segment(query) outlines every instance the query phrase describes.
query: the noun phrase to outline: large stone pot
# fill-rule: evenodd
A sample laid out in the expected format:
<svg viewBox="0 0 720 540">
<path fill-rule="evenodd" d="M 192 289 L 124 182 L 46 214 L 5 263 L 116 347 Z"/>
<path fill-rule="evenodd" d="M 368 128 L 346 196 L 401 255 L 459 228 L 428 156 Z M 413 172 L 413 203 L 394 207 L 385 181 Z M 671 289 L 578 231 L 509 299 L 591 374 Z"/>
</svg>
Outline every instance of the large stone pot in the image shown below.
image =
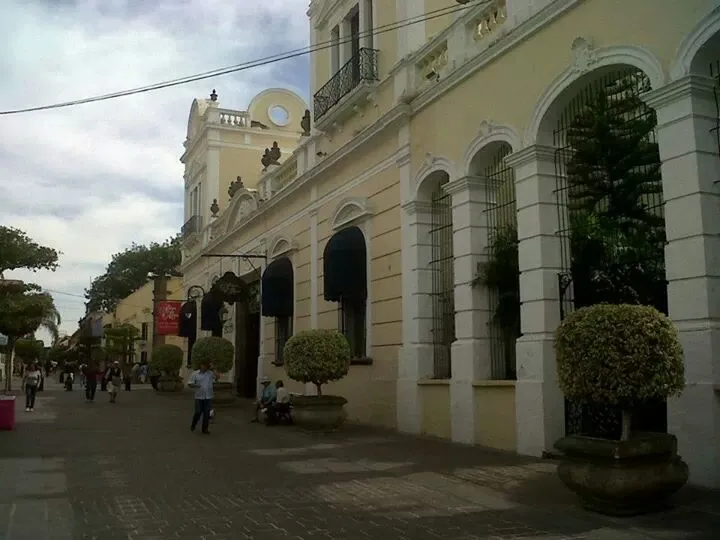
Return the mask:
<svg viewBox="0 0 720 540">
<path fill-rule="evenodd" d="M 180 392 L 183 388 L 183 381 L 180 377 L 166 376 L 161 376 L 158 381 L 158 391 L 163 392 Z"/>
<path fill-rule="evenodd" d="M 302 428 L 315 431 L 329 431 L 339 428 L 344 422 L 347 416 L 344 406 L 348 401 L 344 398 L 339 396 L 324 395 L 320 396 L 295 396 L 292 401 L 293 411 L 292 415 L 296 424 Z"/>
<path fill-rule="evenodd" d="M 229 406 L 236 402 L 236 395 L 232 383 L 228 382 L 215 382 L 213 388 L 213 398 L 212 405 L 218 407 Z"/>
<path fill-rule="evenodd" d="M 633 434 L 629 441 L 620 441 L 573 435 L 559 440 L 554 446 L 566 455 L 558 466 L 558 474 L 562 482 L 580 497 L 582 503 L 587 509 L 608 515 L 621 516 L 631 516 L 667 508 L 669 497 L 679 490 L 688 480 L 689 472 L 688 466 L 677 454 L 677 441 L 674 435 L 659 433 Z"/>
</svg>

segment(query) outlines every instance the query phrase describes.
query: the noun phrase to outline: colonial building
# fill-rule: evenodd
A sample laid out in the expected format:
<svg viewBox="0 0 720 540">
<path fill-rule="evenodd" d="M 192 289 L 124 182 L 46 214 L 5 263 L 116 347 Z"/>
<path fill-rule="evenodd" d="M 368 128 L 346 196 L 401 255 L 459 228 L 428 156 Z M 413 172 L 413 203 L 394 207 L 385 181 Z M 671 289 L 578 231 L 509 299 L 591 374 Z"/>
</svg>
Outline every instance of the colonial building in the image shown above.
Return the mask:
<svg viewBox="0 0 720 540">
<path fill-rule="evenodd" d="M 209 184 L 201 208 L 218 198 L 217 221 L 200 223 L 186 242 L 185 269 L 193 268 L 189 283 L 207 288 L 228 269 L 248 282 L 262 282 L 262 319 L 254 346 L 247 331 L 228 332 L 251 358 L 257 349 L 257 374 L 283 378 L 281 349 L 289 334 L 307 328 L 340 328 L 348 337 L 356 355 L 348 376 L 327 389 L 348 398 L 351 419 L 539 456 L 583 420 L 584 411 L 563 399 L 556 380 L 553 334 L 566 311 L 593 301 L 600 293 L 588 290 L 577 268 L 579 248 L 573 243 L 582 217 L 591 226 L 597 217 L 578 213 L 579 150 L 590 116 L 604 114 L 618 138 L 637 132 L 645 157 L 624 172 L 656 180 L 640 206 L 653 228 L 647 257 L 668 283 L 647 294 L 677 322 L 686 354 L 688 387 L 681 397 L 658 405 L 652 414 L 656 427 L 676 434 L 695 483 L 720 487 L 720 325 L 720 264 L 712 254 L 720 252 L 718 198 L 720 167 L 717 96 L 720 55 L 720 8 L 715 0 L 498 0 L 453 2 L 449 0 L 313 0 L 309 9 L 311 43 L 325 46 L 311 55 L 312 127 L 305 121 L 297 148 L 257 166 L 258 184 L 233 192 L 228 203 L 220 197 L 235 172 L 210 175 L 220 161 L 205 165 Z M 509 284 L 490 278 L 487 266 L 514 252 L 505 262 Z M 203 115 L 218 114 L 195 104 L 190 122 L 188 148 Z M 207 254 L 252 255 L 248 258 L 207 258 Z M 249 326 L 236 312 L 235 325 Z"/>
</svg>

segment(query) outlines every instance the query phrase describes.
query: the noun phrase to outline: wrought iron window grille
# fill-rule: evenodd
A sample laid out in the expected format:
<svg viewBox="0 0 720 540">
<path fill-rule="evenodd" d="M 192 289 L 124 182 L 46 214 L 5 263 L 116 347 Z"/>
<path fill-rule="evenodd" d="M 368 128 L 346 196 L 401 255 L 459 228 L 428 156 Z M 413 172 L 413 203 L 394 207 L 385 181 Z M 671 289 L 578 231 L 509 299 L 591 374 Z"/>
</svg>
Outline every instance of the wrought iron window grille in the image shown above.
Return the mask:
<svg viewBox="0 0 720 540">
<path fill-rule="evenodd" d="M 313 102 L 314 110 L 314 117 L 316 121 L 325 115 L 347 95 L 364 82 L 375 82 L 379 80 L 378 71 L 378 51 L 370 48 L 360 48 L 330 79 L 323 87 L 314 94 Z"/>
</svg>

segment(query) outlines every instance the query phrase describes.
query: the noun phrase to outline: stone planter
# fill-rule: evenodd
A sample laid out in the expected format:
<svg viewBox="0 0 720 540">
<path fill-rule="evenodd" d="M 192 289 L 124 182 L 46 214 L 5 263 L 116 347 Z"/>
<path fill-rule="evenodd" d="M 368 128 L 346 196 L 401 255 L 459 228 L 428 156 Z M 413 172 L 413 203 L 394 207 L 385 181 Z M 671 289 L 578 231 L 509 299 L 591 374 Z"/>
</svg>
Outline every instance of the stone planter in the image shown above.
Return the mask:
<svg viewBox="0 0 720 540">
<path fill-rule="evenodd" d="M 562 482 L 580 497 L 584 508 L 603 514 L 617 516 L 632 516 L 662 509 L 667 506 L 669 497 L 679 490 L 688 480 L 689 472 L 687 464 L 677 455 L 677 441 L 674 435 L 659 433 L 645 433 L 634 435 L 629 441 L 618 441 L 573 435 L 559 440 L 554 446 L 565 455 L 558 467 L 558 475 Z"/>
<path fill-rule="evenodd" d="M 293 410 L 292 415 L 295 422 L 299 427 L 310 430 L 317 431 L 328 431 L 337 429 L 343 424 L 347 416 L 344 406 L 347 402 L 345 398 L 338 396 L 322 395 L 324 396 L 295 396 L 292 401 Z"/>
<path fill-rule="evenodd" d="M 215 382 L 213 388 L 213 406 L 221 407 L 232 405 L 236 400 L 236 395 L 232 383 L 228 382 Z"/>
<path fill-rule="evenodd" d="M 163 392 L 180 392 L 183 388 L 183 381 L 180 377 L 164 376 L 158 380 L 158 391 Z"/>
</svg>

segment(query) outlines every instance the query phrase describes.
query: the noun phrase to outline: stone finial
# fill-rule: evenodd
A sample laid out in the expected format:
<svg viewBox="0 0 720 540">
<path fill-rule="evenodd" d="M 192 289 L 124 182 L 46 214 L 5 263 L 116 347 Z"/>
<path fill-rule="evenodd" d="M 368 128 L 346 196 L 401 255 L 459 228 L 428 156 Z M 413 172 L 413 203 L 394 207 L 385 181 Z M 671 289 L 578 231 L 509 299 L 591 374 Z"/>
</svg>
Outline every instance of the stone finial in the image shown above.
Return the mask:
<svg viewBox="0 0 720 540">
<path fill-rule="evenodd" d="M 262 165 L 266 168 L 270 165 L 275 165 L 279 164 L 279 160 L 281 156 L 281 151 L 278 145 L 277 141 L 274 141 L 271 148 L 266 148 L 261 160 Z"/>
<path fill-rule="evenodd" d="M 301 121 L 301 127 L 303 131 L 303 136 L 311 136 L 311 114 L 309 109 L 306 109 Z"/>
<path fill-rule="evenodd" d="M 210 99 L 212 102 L 216 102 L 218 97 L 218 96 L 215 89 L 213 89 L 211 94 L 210 95 Z"/>
<path fill-rule="evenodd" d="M 210 207 L 210 210 L 212 214 L 212 217 L 217 217 L 217 215 L 220 210 L 220 208 L 217 199 L 213 199 L 213 202 Z"/>
<path fill-rule="evenodd" d="M 242 181 L 241 176 L 237 176 L 236 180 L 231 183 L 228 189 L 228 196 L 232 199 L 239 190 L 244 189 L 244 185 Z"/>
</svg>

